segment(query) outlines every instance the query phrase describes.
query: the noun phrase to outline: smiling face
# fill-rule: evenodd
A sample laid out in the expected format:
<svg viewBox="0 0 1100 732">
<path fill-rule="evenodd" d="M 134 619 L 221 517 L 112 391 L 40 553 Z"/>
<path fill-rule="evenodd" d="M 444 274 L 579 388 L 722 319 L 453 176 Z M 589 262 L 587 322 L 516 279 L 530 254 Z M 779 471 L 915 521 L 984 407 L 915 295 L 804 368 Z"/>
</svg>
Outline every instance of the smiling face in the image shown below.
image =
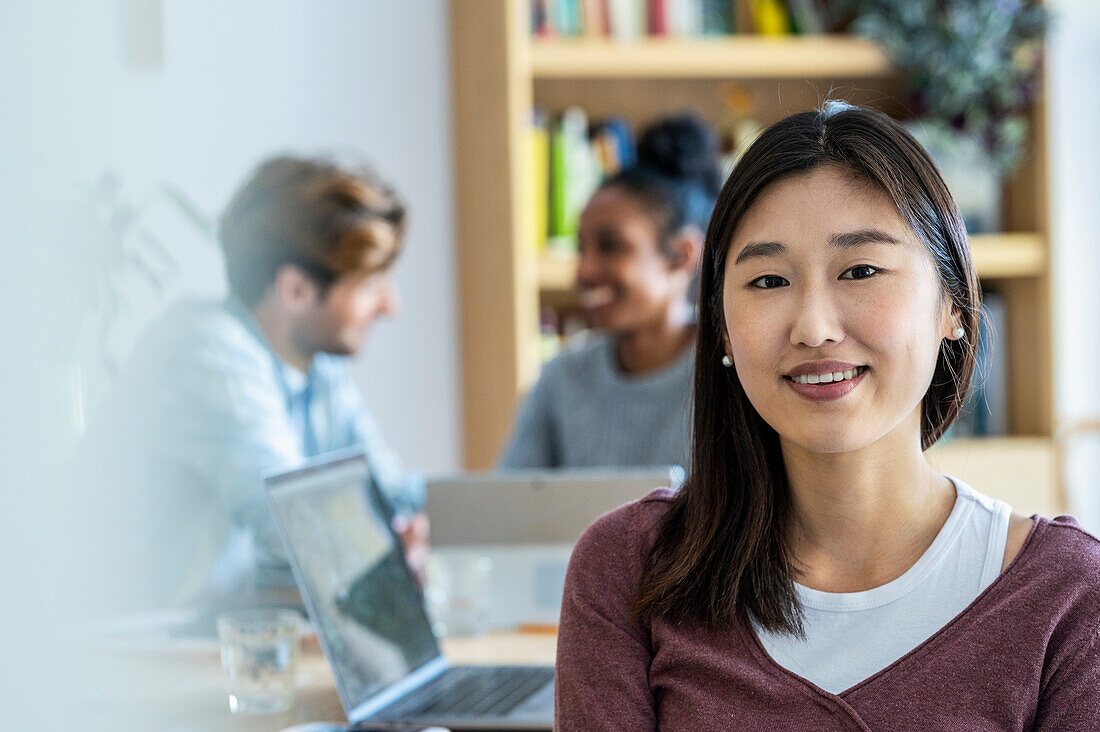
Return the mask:
<svg viewBox="0 0 1100 732">
<path fill-rule="evenodd" d="M 689 267 L 674 265 L 660 249 L 658 227 L 633 195 L 613 186 L 598 191 L 585 207 L 580 220 L 578 236 L 577 285 L 586 318 L 591 327 L 614 333 L 627 333 L 667 317 L 668 312 L 684 300 L 690 276 Z"/>
<path fill-rule="evenodd" d="M 723 307 L 730 354 L 739 379 L 753 407 L 779 435 L 782 443 L 817 453 L 851 452 L 872 444 L 892 433 L 904 440 L 920 441 L 920 403 L 931 382 L 942 338 L 950 337 L 955 326 L 949 300 L 942 291 L 931 256 L 882 191 L 859 181 L 841 169 L 829 166 L 777 181 L 763 190 L 738 224 L 729 249 L 723 283 Z"/>
</svg>

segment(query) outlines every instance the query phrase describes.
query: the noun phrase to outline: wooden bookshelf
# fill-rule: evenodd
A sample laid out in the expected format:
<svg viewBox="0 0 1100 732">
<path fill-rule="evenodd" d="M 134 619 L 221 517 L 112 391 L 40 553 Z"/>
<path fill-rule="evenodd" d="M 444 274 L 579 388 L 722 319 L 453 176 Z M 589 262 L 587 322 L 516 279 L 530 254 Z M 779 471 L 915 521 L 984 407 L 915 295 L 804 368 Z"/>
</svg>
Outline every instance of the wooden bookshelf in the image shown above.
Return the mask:
<svg viewBox="0 0 1100 732">
<path fill-rule="evenodd" d="M 929 462 L 940 472 L 952 475 L 964 481 L 980 492 L 997 497 L 1013 506 L 1015 511 L 1024 515 L 1038 514 L 1050 517 L 1066 512 L 1066 500 L 1058 483 L 1057 451 L 1052 448 L 1051 440 L 1045 437 L 1027 436 L 1004 436 L 961 440 L 949 439 L 934 446 L 928 453 Z"/>
<path fill-rule="evenodd" d="M 538 41 L 529 37 L 528 3 L 511 0 L 456 0 L 451 4 L 454 89 L 458 253 L 460 286 L 464 455 L 467 468 L 491 468 L 510 428 L 515 408 L 539 372 L 538 315 L 540 305 L 560 303 L 572 288 L 575 263 L 570 255 L 541 254 L 529 248 L 527 233 L 534 213 L 527 186 L 529 160 L 525 156 L 525 135 L 532 106 L 555 113 L 575 104 L 595 119 L 618 114 L 639 127 L 664 114 L 693 109 L 713 123 L 720 119 L 732 83 L 758 101 L 754 114 L 765 125 L 794 112 L 817 107 L 826 98 L 841 98 L 904 118 L 909 113 L 901 99 L 901 81 L 882 49 L 864 40 L 837 36 L 766 38 L 743 35 L 695 40 L 642 40 L 620 43 L 606 40 Z M 955 442 L 936 449 L 953 471 L 959 459 L 1003 468 L 994 474 L 1021 486 L 1026 479 L 1040 495 L 1058 496 L 1048 465 L 1054 465 L 1053 361 L 1048 248 L 1046 130 L 1041 96 L 1031 113 L 1033 142 L 1023 164 L 1005 185 L 1005 234 L 972 236 L 972 253 L 981 278 L 1004 296 L 1008 312 L 1010 437 Z M 997 488 L 974 478 L 974 486 L 998 494 Z M 973 471 L 961 470 L 964 481 Z"/>
</svg>

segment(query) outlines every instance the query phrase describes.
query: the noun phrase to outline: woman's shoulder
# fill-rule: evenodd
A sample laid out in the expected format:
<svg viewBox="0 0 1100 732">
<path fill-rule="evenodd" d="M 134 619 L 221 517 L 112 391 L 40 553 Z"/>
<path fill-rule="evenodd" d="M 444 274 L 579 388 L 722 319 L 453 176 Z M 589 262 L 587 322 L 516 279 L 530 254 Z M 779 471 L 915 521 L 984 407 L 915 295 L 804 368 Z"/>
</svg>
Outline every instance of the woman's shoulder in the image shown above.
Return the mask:
<svg viewBox="0 0 1100 732">
<path fill-rule="evenodd" d="M 1028 543 L 1034 546 L 1025 546 L 1025 550 L 1030 550 L 1041 564 L 1052 569 L 1057 568 L 1084 581 L 1095 583 L 1100 587 L 1100 539 L 1082 527 L 1076 519 L 1066 514 L 1052 519 L 1037 517 Z"/>
<path fill-rule="evenodd" d="M 1092 608 L 1086 612 L 1100 612 L 1100 541 L 1070 516 L 1060 516 L 1053 519 L 1037 517 L 1021 551 L 1004 573 L 1010 587 L 1036 597 L 1038 602 L 1057 604 L 1067 613 L 1084 608 Z"/>
</svg>

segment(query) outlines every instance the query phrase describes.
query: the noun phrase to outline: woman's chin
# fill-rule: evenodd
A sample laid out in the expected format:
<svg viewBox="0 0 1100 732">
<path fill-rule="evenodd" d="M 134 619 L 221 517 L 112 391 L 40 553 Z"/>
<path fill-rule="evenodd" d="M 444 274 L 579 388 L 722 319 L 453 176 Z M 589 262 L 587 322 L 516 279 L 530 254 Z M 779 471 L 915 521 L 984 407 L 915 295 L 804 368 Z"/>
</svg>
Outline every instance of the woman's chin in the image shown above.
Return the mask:
<svg viewBox="0 0 1100 732">
<path fill-rule="evenodd" d="M 820 432 L 803 433 L 787 438 L 781 436 L 781 441 L 792 445 L 805 452 L 815 454 L 839 454 L 855 452 L 873 444 L 874 440 L 864 435 L 847 432 L 836 433 L 836 431 Z"/>
</svg>

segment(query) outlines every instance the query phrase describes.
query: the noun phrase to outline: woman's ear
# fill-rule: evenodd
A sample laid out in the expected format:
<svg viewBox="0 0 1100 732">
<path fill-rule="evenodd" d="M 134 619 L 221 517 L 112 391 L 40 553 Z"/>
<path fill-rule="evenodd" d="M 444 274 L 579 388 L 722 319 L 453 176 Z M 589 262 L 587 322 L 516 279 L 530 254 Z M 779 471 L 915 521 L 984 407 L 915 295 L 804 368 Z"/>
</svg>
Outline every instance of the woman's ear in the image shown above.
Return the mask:
<svg viewBox="0 0 1100 732">
<path fill-rule="evenodd" d="M 732 349 L 729 340 L 728 330 L 724 323 L 723 325 L 722 330 L 722 342 L 724 355 L 728 356 L 732 359 Z"/>
<path fill-rule="evenodd" d="M 670 251 L 673 256 L 670 260 L 674 269 L 685 272 L 690 276 L 693 276 L 699 264 L 705 237 L 704 233 L 696 226 L 687 224 L 674 237 L 670 244 Z"/>
<path fill-rule="evenodd" d="M 944 295 L 945 299 L 941 310 L 943 314 L 941 329 L 941 339 L 959 340 L 962 336 L 958 333 L 962 328 L 961 317 L 961 313 L 948 296 Z"/>
</svg>

